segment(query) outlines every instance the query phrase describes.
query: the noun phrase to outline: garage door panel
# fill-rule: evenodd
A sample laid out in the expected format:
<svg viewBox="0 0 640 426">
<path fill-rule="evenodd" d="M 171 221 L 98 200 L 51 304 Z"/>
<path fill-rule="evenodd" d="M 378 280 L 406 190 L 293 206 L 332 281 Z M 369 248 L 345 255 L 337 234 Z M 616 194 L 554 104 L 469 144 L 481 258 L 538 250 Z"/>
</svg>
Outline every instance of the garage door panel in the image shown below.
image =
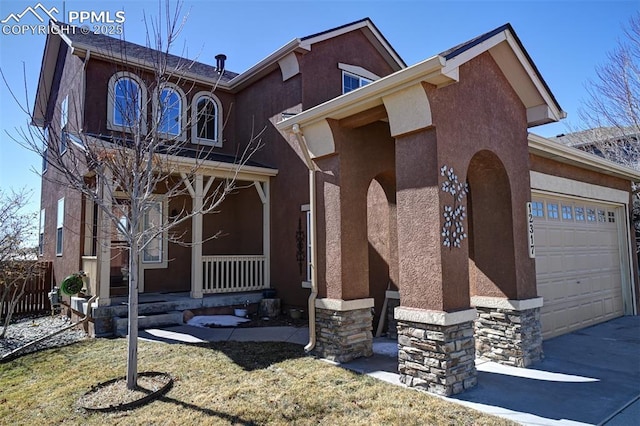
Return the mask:
<svg viewBox="0 0 640 426">
<path fill-rule="evenodd" d="M 544 298 L 544 305 L 541 311 L 541 318 L 544 338 L 549 338 L 617 317 L 623 315 L 619 238 L 616 223 L 608 221 L 609 212 L 613 211 L 611 207 L 588 201 L 574 200 L 548 196 L 533 199 L 544 203 L 544 212 L 547 212 L 546 202 L 563 206 L 577 206 L 583 209 L 585 220 L 575 220 L 575 216 L 568 218 L 561 217 L 550 219 L 546 217 L 534 217 L 534 227 L 536 246 L 536 269 L 538 294 Z"/>
</svg>

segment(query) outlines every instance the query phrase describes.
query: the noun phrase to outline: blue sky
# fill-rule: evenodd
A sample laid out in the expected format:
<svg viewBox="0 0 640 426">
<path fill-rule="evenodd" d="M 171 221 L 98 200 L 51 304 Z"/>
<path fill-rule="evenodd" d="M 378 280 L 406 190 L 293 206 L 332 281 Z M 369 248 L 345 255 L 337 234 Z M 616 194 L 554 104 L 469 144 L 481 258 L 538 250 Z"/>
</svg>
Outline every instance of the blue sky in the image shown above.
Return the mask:
<svg viewBox="0 0 640 426">
<path fill-rule="evenodd" d="M 371 19 L 409 66 L 446 49 L 506 23 L 510 22 L 562 107 L 569 115 L 566 121 L 579 126 L 577 112 L 588 80 L 594 78 L 596 66 L 606 61 L 606 55 L 623 35 L 622 27 L 640 7 L 637 1 L 419 1 L 241 1 L 215 1 L 196 0 L 183 2 L 182 12 L 189 15 L 174 52 L 215 65 L 214 56 L 219 53 L 227 54 L 227 70 L 242 72 L 292 39 L 316 33 L 367 17 Z M 5 189 L 26 187 L 34 191 L 29 209 L 38 210 L 40 192 L 39 177 L 31 169 L 40 169 L 41 159 L 17 145 L 6 133 L 15 134 L 15 127 L 26 126 L 27 118 L 16 106 L 4 84 L 0 81 L 0 188 Z M 45 39 L 44 35 L 0 35 L 0 66 L 9 83 L 24 101 L 25 76 L 31 103 L 38 80 Z M 40 0 L 48 10 L 55 6 L 59 11 L 57 17 L 62 20 L 69 16 L 69 11 L 125 11 L 125 39 L 145 45 L 145 29 L 142 16 L 158 16 L 158 1 L 56 1 Z M 27 1 L 0 0 L 0 20 L 37 4 L 39 0 Z M 535 133 L 550 137 L 567 131 L 566 124 L 558 123 L 530 129 Z M 32 16 L 24 16 L 30 25 L 40 23 Z M 23 77 L 23 63 L 26 71 Z"/>
</svg>

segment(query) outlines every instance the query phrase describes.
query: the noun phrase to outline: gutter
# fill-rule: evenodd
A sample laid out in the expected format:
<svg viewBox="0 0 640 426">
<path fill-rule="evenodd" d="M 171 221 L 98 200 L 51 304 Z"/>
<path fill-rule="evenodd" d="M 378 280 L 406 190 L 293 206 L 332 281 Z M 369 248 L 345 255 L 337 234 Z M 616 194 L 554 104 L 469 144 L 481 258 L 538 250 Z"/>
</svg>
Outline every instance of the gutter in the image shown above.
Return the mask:
<svg viewBox="0 0 640 426">
<path fill-rule="evenodd" d="M 309 185 L 310 221 L 311 259 L 311 292 L 308 300 L 309 318 L 309 343 L 303 348 L 307 352 L 313 350 L 316 344 L 315 316 L 315 302 L 318 294 L 317 277 L 317 271 L 316 267 L 317 261 L 316 221 L 316 211 L 315 207 L 316 201 L 316 173 L 314 165 L 310 155 L 306 141 L 302 132 L 298 124 L 294 124 L 292 130 L 295 135 L 304 156 L 305 162 L 309 170 Z"/>
</svg>

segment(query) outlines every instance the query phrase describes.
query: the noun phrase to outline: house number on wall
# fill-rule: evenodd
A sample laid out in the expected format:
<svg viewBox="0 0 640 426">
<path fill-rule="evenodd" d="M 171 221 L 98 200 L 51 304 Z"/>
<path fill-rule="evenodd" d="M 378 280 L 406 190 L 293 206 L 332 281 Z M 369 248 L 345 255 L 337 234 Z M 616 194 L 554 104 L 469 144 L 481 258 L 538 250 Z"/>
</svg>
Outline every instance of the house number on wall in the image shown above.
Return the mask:
<svg viewBox="0 0 640 426">
<path fill-rule="evenodd" d="M 528 234 L 529 258 L 535 258 L 535 252 L 534 229 L 532 205 L 531 201 L 526 203 L 527 209 L 527 219 Z"/>
</svg>

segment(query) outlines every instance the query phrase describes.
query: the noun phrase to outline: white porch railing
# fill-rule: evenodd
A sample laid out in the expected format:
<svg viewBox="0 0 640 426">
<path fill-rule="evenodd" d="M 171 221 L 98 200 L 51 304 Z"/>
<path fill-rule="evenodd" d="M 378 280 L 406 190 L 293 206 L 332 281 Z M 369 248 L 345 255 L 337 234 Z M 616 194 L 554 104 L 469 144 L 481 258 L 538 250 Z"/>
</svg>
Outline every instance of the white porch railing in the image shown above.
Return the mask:
<svg viewBox="0 0 640 426">
<path fill-rule="evenodd" d="M 202 256 L 203 270 L 203 294 L 249 291 L 265 289 L 265 256 L 261 255 L 227 255 L 225 256 Z"/>
</svg>

